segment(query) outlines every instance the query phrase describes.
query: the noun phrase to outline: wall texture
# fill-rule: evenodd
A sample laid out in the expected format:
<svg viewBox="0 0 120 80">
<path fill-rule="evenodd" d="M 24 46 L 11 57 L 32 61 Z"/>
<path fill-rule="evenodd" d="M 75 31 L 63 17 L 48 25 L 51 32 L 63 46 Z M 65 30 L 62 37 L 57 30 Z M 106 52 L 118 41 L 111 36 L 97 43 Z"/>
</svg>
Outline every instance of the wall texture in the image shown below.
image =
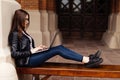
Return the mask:
<svg viewBox="0 0 120 80">
<path fill-rule="evenodd" d="M 55 0 L 17 0 L 21 5 L 23 9 L 32 10 L 40 10 L 38 9 L 43 10 L 53 10 L 54 12 L 55 8 Z"/>
<path fill-rule="evenodd" d="M 17 0 L 21 5 L 23 9 L 32 10 L 40 9 L 39 8 L 39 0 Z"/>
</svg>

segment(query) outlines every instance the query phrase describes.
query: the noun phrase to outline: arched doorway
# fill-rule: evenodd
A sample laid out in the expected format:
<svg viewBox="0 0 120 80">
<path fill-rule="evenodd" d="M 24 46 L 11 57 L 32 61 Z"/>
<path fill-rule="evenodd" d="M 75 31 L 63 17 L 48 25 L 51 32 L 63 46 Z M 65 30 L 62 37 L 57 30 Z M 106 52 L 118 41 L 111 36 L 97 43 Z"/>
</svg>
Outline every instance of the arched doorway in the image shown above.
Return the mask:
<svg viewBox="0 0 120 80">
<path fill-rule="evenodd" d="M 57 4 L 56 8 L 57 7 L 56 9 L 58 17 L 58 27 L 62 33 L 63 39 L 68 39 L 66 38 L 73 39 L 99 39 L 99 40 L 101 39 L 103 34 L 108 28 L 108 18 L 111 10 L 110 9 L 111 7 L 110 6 L 111 0 L 56 0 L 56 6 Z"/>
</svg>

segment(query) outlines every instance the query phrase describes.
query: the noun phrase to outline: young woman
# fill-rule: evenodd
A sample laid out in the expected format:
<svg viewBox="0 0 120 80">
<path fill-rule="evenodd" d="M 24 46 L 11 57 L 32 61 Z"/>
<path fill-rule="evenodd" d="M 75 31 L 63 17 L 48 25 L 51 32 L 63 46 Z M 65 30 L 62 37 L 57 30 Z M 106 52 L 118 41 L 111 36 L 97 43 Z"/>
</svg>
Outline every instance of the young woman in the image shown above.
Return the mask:
<svg viewBox="0 0 120 80">
<path fill-rule="evenodd" d="M 68 59 L 78 61 L 84 63 L 85 67 L 90 67 L 88 68 L 95 67 L 101 65 L 99 64 L 103 62 L 103 59 L 99 57 L 101 53 L 102 52 L 98 51 L 94 54 L 89 55 L 88 57 L 86 56 L 84 56 L 73 51 L 61 45 L 54 47 L 53 47 L 50 49 L 46 51 L 42 52 L 37 52 L 37 51 L 46 49 L 47 47 L 43 45 L 41 45 L 37 47 L 34 46 L 34 41 L 32 37 L 26 32 L 27 27 L 28 28 L 30 21 L 29 22 L 30 18 L 30 17 L 28 13 L 25 10 L 20 9 L 16 10 L 14 15 L 13 18 L 11 29 L 8 37 L 8 42 L 10 47 L 12 59 L 13 57 L 15 60 L 16 66 L 23 67 L 36 67 L 42 65 L 44 62 L 52 57 L 56 56 L 54 55 L 59 55 L 66 59 Z"/>
</svg>

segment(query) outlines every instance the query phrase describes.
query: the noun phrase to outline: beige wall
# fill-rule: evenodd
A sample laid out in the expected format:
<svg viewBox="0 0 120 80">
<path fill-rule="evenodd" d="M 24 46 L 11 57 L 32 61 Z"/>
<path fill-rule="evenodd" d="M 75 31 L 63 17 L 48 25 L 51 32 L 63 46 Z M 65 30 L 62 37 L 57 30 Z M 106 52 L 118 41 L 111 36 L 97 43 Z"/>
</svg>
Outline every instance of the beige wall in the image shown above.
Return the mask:
<svg viewBox="0 0 120 80">
<path fill-rule="evenodd" d="M 1 29 L 0 34 L 1 34 L 0 39 L 1 39 L 0 42 L 1 40 L 0 47 L 1 45 L 0 49 L 2 52 L 0 54 L 1 55 L 3 55 L 5 57 L 9 56 L 9 57 L 5 59 L 5 58 L 3 59 L 2 60 L 0 55 L 0 58 L 1 59 L 0 62 L 4 60 L 4 59 L 7 61 L 11 61 L 7 59 L 12 58 L 8 55 L 10 55 L 10 51 L 8 47 L 8 41 L 7 43 L 8 35 L 10 30 L 11 22 L 14 12 L 16 9 L 21 8 L 21 6 L 14 0 L 2 0 L 1 3 L 1 17 L 0 15 L 1 19 L 1 22 L 0 27 L 1 27 L 0 31 Z"/>
<path fill-rule="evenodd" d="M 1 68 L 0 72 L 1 70 L 0 76 L 0 80 L 18 80 L 17 76 L 16 71 L 13 64 L 14 64 L 13 60 L 11 58 L 10 49 L 9 51 L 8 45 L 7 38 L 8 40 L 8 35 L 10 30 L 11 22 L 14 12 L 16 9 L 21 8 L 21 6 L 14 0 L 0 0 L 1 1 L 0 4 L 0 70 Z"/>
<path fill-rule="evenodd" d="M 0 0 L 0 32 L 2 32 L 2 11 L 1 2 L 3 1 Z M 2 40 L 0 40 L 0 49 L 2 48 Z M 2 34 L 0 34 L 0 39 L 2 36 Z M 1 50 L 0 51 L 0 53 L 2 53 Z"/>
</svg>

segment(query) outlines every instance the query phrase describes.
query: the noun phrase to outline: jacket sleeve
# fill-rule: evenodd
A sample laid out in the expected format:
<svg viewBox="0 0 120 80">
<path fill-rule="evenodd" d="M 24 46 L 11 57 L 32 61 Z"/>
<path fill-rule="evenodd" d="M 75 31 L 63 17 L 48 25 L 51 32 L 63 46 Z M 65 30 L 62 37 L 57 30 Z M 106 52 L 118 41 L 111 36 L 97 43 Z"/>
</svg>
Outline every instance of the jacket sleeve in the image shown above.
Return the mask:
<svg viewBox="0 0 120 80">
<path fill-rule="evenodd" d="M 12 57 L 17 59 L 20 58 L 25 58 L 30 56 L 31 54 L 30 50 L 26 51 L 22 51 L 18 48 L 20 48 L 19 45 L 20 47 L 18 40 L 19 42 L 18 37 L 18 33 L 16 32 L 14 33 L 13 33 L 11 37 L 12 37 L 11 46 L 11 55 Z"/>
</svg>

